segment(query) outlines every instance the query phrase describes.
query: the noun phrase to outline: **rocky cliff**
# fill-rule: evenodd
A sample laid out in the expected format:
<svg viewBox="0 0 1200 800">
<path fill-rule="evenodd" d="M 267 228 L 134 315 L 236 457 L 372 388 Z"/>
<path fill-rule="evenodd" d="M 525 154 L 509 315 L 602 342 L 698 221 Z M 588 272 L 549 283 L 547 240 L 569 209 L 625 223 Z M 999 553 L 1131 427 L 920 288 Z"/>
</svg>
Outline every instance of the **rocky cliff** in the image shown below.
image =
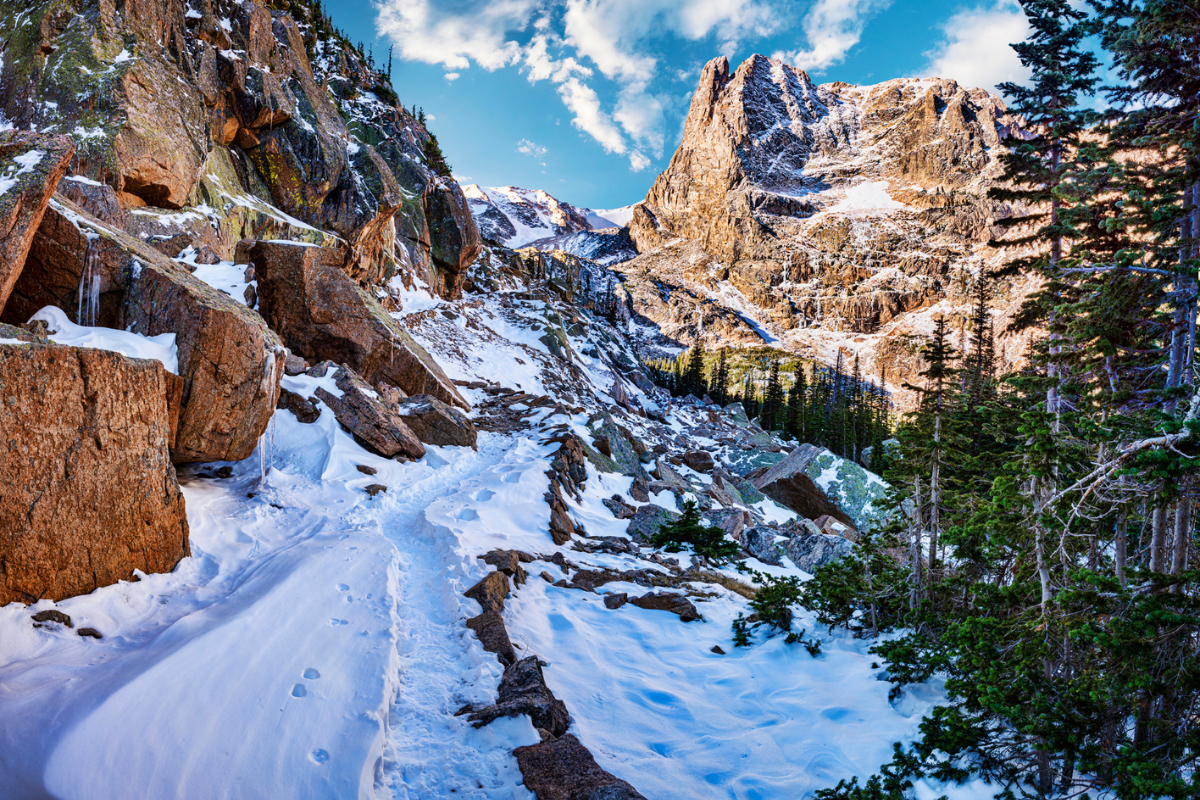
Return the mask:
<svg viewBox="0 0 1200 800">
<path fill-rule="evenodd" d="M 774 59 L 753 55 L 732 72 L 723 56 L 706 64 L 691 104 L 681 145 L 634 214 L 628 229 L 641 255 L 617 268 L 628 277 L 637 308 L 681 343 L 774 341 L 804 354 L 832 360 L 838 349 L 862 353 L 868 369 L 887 368 L 893 377 L 911 377 L 916 366 L 910 334 L 922 334 L 937 313 L 962 321 L 975 280 L 999 262 L 1001 255 L 987 246 L 995 220 L 1009 212 L 986 195 L 1000 174 L 999 152 L 1020 130 L 1000 99 L 947 79 L 901 79 L 863 88 L 842 83 L 815 85 L 806 73 Z M 996 314 L 1003 317 L 1028 287 L 1003 282 L 996 287 Z M 685 296 L 663 296 L 657 285 L 662 282 L 686 287 Z M 1020 349 L 1013 343 L 1006 351 L 1015 358 Z"/>
<path fill-rule="evenodd" d="M 400 105 L 388 82 L 308 4 L 290 3 L 295 14 L 272 10 L 264 2 L 226 0 L 41 0 L 0 10 L 0 39 L 5 45 L 0 76 L 0 125 L 64 134 L 76 142 L 73 174 L 96 183 L 89 212 L 107 208 L 134 234 L 166 238 L 184 233 L 187 242 L 229 259 L 241 238 L 284 238 L 344 244 L 346 270 L 362 282 L 384 286 L 396 273 L 421 280 L 448 297 L 457 294 L 457 275 L 477 256 L 481 240 L 460 188 L 430 156 L 430 132 Z"/>
</svg>

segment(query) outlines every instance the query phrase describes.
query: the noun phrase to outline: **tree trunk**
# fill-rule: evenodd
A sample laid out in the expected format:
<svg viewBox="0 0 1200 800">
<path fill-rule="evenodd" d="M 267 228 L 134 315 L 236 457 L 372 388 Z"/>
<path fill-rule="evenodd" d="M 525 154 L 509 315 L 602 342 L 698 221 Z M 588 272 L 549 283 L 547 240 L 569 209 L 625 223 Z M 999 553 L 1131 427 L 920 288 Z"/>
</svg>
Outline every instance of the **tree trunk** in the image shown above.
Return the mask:
<svg viewBox="0 0 1200 800">
<path fill-rule="evenodd" d="M 1128 511 L 1122 508 L 1117 524 L 1114 546 L 1116 575 L 1122 588 L 1126 588 L 1127 584 L 1126 570 L 1127 566 L 1127 539 Z"/>
<path fill-rule="evenodd" d="M 1173 557 L 1171 570 L 1172 575 L 1180 575 L 1186 568 L 1187 549 L 1190 538 L 1190 501 L 1186 498 L 1181 498 L 1176 507 L 1174 530 L 1174 536 Z"/>
<path fill-rule="evenodd" d="M 1152 535 L 1149 556 L 1149 569 L 1154 572 L 1162 572 L 1165 568 L 1165 544 L 1167 509 L 1165 504 L 1160 503 L 1154 507 L 1152 522 Z"/>
</svg>

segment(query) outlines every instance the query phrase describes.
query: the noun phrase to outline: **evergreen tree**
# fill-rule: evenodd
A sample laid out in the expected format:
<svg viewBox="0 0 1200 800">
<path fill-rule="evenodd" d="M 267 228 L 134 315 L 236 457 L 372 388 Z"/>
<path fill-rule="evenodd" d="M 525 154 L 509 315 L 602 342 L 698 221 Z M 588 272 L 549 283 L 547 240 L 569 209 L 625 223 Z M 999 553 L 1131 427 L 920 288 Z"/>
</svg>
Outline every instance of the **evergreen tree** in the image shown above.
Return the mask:
<svg viewBox="0 0 1200 800">
<path fill-rule="evenodd" d="M 784 393 L 780 379 L 778 358 L 772 358 L 770 363 L 769 374 L 763 398 L 762 409 L 762 427 L 766 430 L 776 430 L 782 427 L 782 416 L 784 408 Z"/>
</svg>

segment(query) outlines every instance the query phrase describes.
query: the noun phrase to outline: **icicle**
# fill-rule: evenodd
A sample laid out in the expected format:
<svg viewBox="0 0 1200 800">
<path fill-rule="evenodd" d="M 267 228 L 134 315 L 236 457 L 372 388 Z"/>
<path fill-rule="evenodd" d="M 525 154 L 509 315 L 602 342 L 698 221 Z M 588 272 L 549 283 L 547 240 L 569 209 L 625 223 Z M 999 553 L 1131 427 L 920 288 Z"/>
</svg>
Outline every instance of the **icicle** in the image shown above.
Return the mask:
<svg viewBox="0 0 1200 800">
<path fill-rule="evenodd" d="M 82 326 L 94 327 L 97 323 L 98 315 L 98 306 L 101 284 L 99 258 L 95 244 L 99 240 L 98 236 L 89 235 L 87 239 L 84 265 L 80 275 L 80 282 L 77 290 L 78 300 L 76 323 Z"/>
</svg>

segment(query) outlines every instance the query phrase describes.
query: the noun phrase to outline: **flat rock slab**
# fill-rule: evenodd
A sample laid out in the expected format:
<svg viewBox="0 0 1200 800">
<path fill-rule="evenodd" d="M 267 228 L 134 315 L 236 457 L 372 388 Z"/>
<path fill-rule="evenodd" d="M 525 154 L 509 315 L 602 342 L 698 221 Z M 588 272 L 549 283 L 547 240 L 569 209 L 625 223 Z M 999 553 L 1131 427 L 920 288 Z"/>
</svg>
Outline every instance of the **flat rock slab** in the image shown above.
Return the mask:
<svg viewBox="0 0 1200 800">
<path fill-rule="evenodd" d="M 175 378 L 156 361 L 133 359 L 111 351 L 33 343 L 0 345 L 0 509 L 0 604 L 81 595 L 123 579 L 132 579 L 135 569 L 148 573 L 170 571 L 189 551 L 189 525 L 168 446 L 174 425 L 169 400 Z M 12 339 L 9 328 L 0 325 L 0 339 Z"/>
<path fill-rule="evenodd" d="M 534 792 L 538 800 L 646 800 L 630 783 L 616 777 L 602 769 L 588 750 L 570 733 L 557 738 L 534 745 L 517 748 L 514 752 L 523 776 L 526 788 Z"/>
<path fill-rule="evenodd" d="M 462 446 L 475 448 L 477 444 L 477 431 L 474 425 L 462 410 L 448 405 L 432 395 L 423 394 L 401 400 L 397 405 L 395 412 L 417 436 L 423 443 L 441 446 Z"/>
<path fill-rule="evenodd" d="M 342 271 L 344 252 L 334 248 L 321 248 L 290 243 L 245 240 L 237 248 L 237 262 L 253 264 L 258 284 L 259 308 L 273 330 L 279 333 L 291 351 L 311 361 L 332 360 L 349 366 L 371 384 L 390 383 L 412 396 L 426 394 L 463 409 L 471 408 L 433 358 L 404 328 L 382 308 L 376 299 Z"/>
<path fill-rule="evenodd" d="M 10 131 L 0 132 L 0 310 L 2 310 L 22 271 L 32 242 L 49 202 L 74 153 L 74 144 L 66 136 Z"/>
<path fill-rule="evenodd" d="M 811 520 L 824 515 L 832 516 L 853 528 L 854 524 L 852 517 L 840 508 L 829 498 L 806 472 L 810 464 L 821 452 L 819 448 L 807 444 L 799 447 L 781 461 L 753 480 L 753 486 L 776 502 Z"/>
</svg>

